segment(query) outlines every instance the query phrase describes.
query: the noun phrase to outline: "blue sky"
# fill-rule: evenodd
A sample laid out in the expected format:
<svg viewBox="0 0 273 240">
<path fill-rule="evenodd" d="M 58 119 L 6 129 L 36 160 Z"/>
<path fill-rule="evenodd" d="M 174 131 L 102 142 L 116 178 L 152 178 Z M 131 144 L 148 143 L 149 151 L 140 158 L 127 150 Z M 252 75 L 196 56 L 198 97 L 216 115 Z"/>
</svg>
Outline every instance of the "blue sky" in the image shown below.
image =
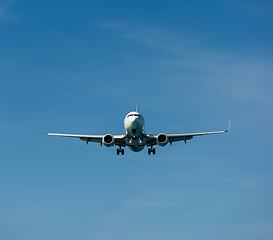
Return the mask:
<svg viewBox="0 0 273 240">
<path fill-rule="evenodd" d="M 272 110 L 273 70 L 273 1 L 213 1 L 120 1 L 64 1 L 0 0 L 0 101 L 1 105 L 0 126 L 0 238 L 9 240 L 82 239 L 106 240 L 125 239 L 131 240 L 196 239 L 273 239 L 273 177 L 272 130 L 273 114 Z M 227 134 L 195 138 L 187 143 L 177 143 L 164 148 L 158 147 L 156 156 L 148 156 L 146 149 L 138 154 L 125 149 L 125 156 L 115 156 L 115 148 L 100 147 L 97 143 L 87 145 L 79 140 L 45 136 L 41 131 L 43 123 L 49 131 L 85 134 L 123 134 L 123 117 L 135 108 L 136 102 L 146 121 L 146 132 L 151 133 L 181 133 L 226 129 L 230 117 L 232 121 L 232 131 Z"/>
</svg>

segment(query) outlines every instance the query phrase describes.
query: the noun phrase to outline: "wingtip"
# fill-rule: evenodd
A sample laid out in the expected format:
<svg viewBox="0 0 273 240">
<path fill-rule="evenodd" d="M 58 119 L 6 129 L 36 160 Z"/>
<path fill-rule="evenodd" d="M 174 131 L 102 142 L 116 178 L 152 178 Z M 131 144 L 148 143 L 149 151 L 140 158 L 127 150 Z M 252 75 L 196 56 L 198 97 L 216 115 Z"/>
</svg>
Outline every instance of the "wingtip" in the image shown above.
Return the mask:
<svg viewBox="0 0 273 240">
<path fill-rule="evenodd" d="M 231 123 L 231 120 L 229 120 L 228 129 L 226 131 L 227 133 L 230 129 Z"/>
<path fill-rule="evenodd" d="M 45 129 L 43 125 L 42 128 L 42 130 L 44 134 L 48 135 L 48 133 Z"/>
</svg>

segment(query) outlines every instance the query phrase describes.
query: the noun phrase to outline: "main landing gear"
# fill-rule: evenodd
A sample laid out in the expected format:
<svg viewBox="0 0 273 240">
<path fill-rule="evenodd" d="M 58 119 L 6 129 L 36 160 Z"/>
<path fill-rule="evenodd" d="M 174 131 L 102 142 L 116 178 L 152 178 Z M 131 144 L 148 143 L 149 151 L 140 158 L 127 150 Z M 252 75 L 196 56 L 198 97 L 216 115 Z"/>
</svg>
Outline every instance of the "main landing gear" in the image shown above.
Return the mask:
<svg viewBox="0 0 273 240">
<path fill-rule="evenodd" d="M 117 154 L 118 156 L 121 152 L 121 155 L 124 155 L 124 149 L 119 148 L 118 150 L 117 148 Z"/>
<path fill-rule="evenodd" d="M 154 156 L 155 154 L 155 147 L 154 149 L 151 145 L 151 148 L 148 148 L 148 154 L 150 155 L 152 152 Z"/>
</svg>

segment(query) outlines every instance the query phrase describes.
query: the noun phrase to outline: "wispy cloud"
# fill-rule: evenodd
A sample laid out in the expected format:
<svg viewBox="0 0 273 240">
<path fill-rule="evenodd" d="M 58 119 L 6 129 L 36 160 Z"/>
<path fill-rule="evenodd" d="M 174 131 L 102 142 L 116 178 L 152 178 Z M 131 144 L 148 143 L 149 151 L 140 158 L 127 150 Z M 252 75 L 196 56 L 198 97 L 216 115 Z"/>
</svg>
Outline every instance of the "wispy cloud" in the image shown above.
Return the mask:
<svg viewBox="0 0 273 240">
<path fill-rule="evenodd" d="M 273 176 L 269 175 L 264 175 L 262 176 L 257 176 L 249 178 L 250 177 L 230 178 L 222 179 L 221 181 L 224 183 L 230 184 L 231 186 L 233 185 L 234 187 L 239 186 L 243 188 L 260 189 L 263 187 L 264 188 L 270 188 L 273 182 Z"/>
<path fill-rule="evenodd" d="M 231 97 L 243 101 L 253 101 L 266 102 L 270 101 L 272 97 L 268 89 L 272 89 L 272 82 L 270 76 L 273 76 L 272 64 L 272 60 L 265 57 L 261 54 L 249 51 L 247 54 L 241 53 L 236 49 L 233 50 L 205 45 L 198 37 L 188 37 L 164 30 L 151 27 L 141 27 L 131 26 L 122 22 L 114 21 L 106 21 L 96 25 L 99 27 L 110 30 L 114 30 L 126 40 L 138 44 L 140 44 L 150 49 L 165 53 L 166 57 L 161 60 L 160 64 L 165 67 L 169 67 L 174 68 L 182 74 L 184 69 L 202 74 L 202 78 L 206 85 L 210 85 L 217 90 L 225 88 L 225 93 Z"/>
<path fill-rule="evenodd" d="M 128 30 L 128 26 L 124 23 L 123 22 L 110 20 L 105 20 L 107 21 L 99 22 L 93 22 L 94 25 L 99 27 L 108 29 L 123 30 Z"/>
<path fill-rule="evenodd" d="M 0 18 L 2 18 L 6 17 L 7 13 L 6 12 L 6 7 L 0 7 Z"/>
<path fill-rule="evenodd" d="M 156 28 L 150 27 L 141 27 L 131 26 L 123 22 L 107 20 L 99 23 L 95 23 L 96 26 L 110 30 L 116 30 L 120 33 L 123 38 L 135 43 L 144 45 L 150 48 L 159 50 L 175 54 L 184 54 L 186 49 L 189 49 L 190 46 L 192 46 L 192 41 L 186 41 L 186 39 L 181 39 L 174 37 L 174 33 L 169 33 Z"/>
<path fill-rule="evenodd" d="M 272 16 L 273 12 L 273 6 L 272 1 L 265 1 L 247 0 L 243 0 L 239 1 L 227 1 L 227 5 L 228 3 L 230 7 L 242 10 L 250 14 L 251 14 L 262 17 L 262 18 L 269 19 L 273 20 Z"/>
<path fill-rule="evenodd" d="M 152 197 L 139 196 L 135 198 L 130 198 L 121 202 L 117 209 L 110 212 L 100 219 L 100 223 L 103 227 L 103 231 L 98 231 L 94 239 L 109 239 L 110 234 L 112 238 L 120 237 L 126 239 L 130 236 L 132 237 L 129 239 L 134 239 L 136 238 L 131 236 L 131 232 L 135 233 L 135 227 L 142 226 L 142 231 L 147 231 L 147 233 L 151 231 L 151 227 L 148 223 L 152 220 L 151 216 L 159 215 L 167 209 L 177 205 L 177 204 L 171 201 L 166 200 L 159 197 L 159 199 Z"/>
<path fill-rule="evenodd" d="M 158 200 L 152 199 L 154 200 L 140 199 L 130 199 L 125 201 L 124 201 L 122 205 L 127 208 L 148 208 L 153 209 L 162 208 L 166 208 L 174 205 L 175 204 L 168 201 Z"/>
<path fill-rule="evenodd" d="M 11 14 L 9 11 L 9 7 L 17 1 L 15 0 L 8 0 L 6 1 L 5 1 L 1 3 L 0 4 L 0 19 L 7 19 L 14 18 L 14 14 Z"/>
</svg>

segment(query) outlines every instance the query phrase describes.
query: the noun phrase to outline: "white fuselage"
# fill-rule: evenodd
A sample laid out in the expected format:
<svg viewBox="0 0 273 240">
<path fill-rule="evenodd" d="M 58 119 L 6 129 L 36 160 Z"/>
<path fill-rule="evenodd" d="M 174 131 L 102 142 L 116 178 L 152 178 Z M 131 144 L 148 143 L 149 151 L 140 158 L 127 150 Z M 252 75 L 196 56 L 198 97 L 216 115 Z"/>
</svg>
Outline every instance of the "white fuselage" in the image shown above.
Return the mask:
<svg viewBox="0 0 273 240">
<path fill-rule="evenodd" d="M 145 123 L 144 119 L 140 113 L 136 112 L 131 112 L 126 115 L 126 116 L 124 120 L 124 125 L 126 133 L 127 138 L 126 143 L 129 148 L 133 151 L 137 152 L 143 150 L 144 146 L 145 148 L 146 141 L 143 137 L 145 133 L 144 132 Z"/>
</svg>

